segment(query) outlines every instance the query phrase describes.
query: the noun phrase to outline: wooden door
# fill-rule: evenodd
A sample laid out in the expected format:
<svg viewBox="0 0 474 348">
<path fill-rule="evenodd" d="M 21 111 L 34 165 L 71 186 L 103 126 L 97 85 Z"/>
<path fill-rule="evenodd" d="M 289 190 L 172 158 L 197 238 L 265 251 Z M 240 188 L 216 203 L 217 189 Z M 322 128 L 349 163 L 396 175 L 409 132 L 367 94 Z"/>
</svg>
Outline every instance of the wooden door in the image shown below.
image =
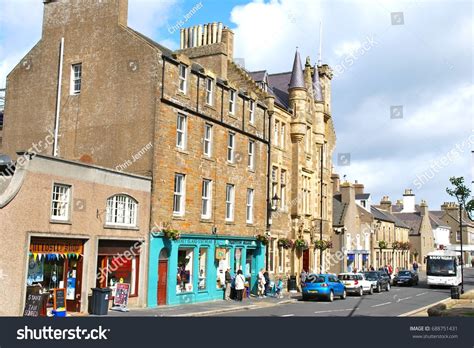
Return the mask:
<svg viewBox="0 0 474 348">
<path fill-rule="evenodd" d="M 66 286 L 69 280 L 73 279 L 75 287 L 74 296 L 74 300 L 66 300 L 67 311 L 76 312 L 80 312 L 81 308 L 81 288 L 82 282 L 83 260 L 82 255 L 78 260 L 72 259 L 67 259 Z"/>
<path fill-rule="evenodd" d="M 309 249 L 307 249 L 303 251 L 303 269 L 307 272 L 309 272 L 309 268 L 310 260 L 309 260 L 310 258 Z"/>
<path fill-rule="evenodd" d="M 158 280 L 157 297 L 158 305 L 166 305 L 167 289 L 167 281 L 168 265 L 168 261 L 166 260 L 159 260 L 158 271 Z"/>
</svg>

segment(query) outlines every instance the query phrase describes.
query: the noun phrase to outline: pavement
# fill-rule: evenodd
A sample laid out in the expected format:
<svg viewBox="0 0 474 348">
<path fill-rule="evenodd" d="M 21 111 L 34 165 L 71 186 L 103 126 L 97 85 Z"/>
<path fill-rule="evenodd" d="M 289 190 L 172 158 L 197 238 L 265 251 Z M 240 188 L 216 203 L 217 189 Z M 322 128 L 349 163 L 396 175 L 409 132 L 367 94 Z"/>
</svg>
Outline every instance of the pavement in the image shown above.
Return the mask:
<svg viewBox="0 0 474 348">
<path fill-rule="evenodd" d="M 426 316 L 428 308 L 438 303 L 450 301 L 450 288 L 431 288 L 427 286 L 424 274 L 420 274 L 420 285 L 411 287 L 392 287 L 389 292 L 376 293 L 372 295 L 356 296 L 348 296 L 345 300 L 335 299 L 333 303 L 322 301 L 302 301 L 300 294 L 285 293 L 283 298 L 269 298 L 260 299 L 253 297 L 246 299 L 242 302 L 220 300 L 216 301 L 172 306 L 160 306 L 156 308 L 149 308 L 131 309 L 127 313 L 113 311 L 109 311 L 109 316 L 118 317 L 140 316 L 165 317 L 198 317 L 205 316 L 258 317 L 270 316 L 277 317 L 309 316 L 314 317 L 342 316 L 346 317 L 355 316 L 376 316 L 380 317 L 399 316 Z M 465 291 L 474 290 L 474 268 L 467 268 L 465 272 Z"/>
</svg>

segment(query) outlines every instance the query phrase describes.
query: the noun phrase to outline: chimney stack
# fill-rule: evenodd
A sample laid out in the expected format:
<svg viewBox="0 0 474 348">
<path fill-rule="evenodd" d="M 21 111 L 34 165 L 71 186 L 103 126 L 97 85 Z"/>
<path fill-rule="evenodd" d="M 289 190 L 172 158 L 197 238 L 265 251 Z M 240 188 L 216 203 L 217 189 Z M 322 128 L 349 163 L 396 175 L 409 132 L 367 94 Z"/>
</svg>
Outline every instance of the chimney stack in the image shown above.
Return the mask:
<svg viewBox="0 0 474 348">
<path fill-rule="evenodd" d="M 425 200 L 421 200 L 420 206 L 419 207 L 420 211 L 420 215 L 423 216 L 424 216 L 429 214 L 428 206 Z"/>
<path fill-rule="evenodd" d="M 404 213 L 411 213 L 415 212 L 415 196 L 412 191 L 411 189 L 406 189 L 403 195 L 403 208 L 401 212 Z"/>
<path fill-rule="evenodd" d="M 392 203 L 389 198 L 389 196 L 383 196 L 383 197 L 380 203 L 381 209 L 382 209 L 389 212 L 390 214 L 392 211 Z"/>
<path fill-rule="evenodd" d="M 359 181 L 356 180 L 353 186 L 354 186 L 355 192 L 356 195 L 361 194 L 365 193 L 364 192 L 364 185 L 357 182 Z"/>
<path fill-rule="evenodd" d="M 334 194 L 340 192 L 340 178 L 338 174 L 334 173 L 331 175 L 331 179 L 333 183 L 333 192 Z"/>
<path fill-rule="evenodd" d="M 341 198 L 342 202 L 342 203 L 346 203 L 350 204 L 351 202 L 355 202 L 355 191 L 353 186 L 348 182 L 345 182 L 340 185 Z"/>
</svg>

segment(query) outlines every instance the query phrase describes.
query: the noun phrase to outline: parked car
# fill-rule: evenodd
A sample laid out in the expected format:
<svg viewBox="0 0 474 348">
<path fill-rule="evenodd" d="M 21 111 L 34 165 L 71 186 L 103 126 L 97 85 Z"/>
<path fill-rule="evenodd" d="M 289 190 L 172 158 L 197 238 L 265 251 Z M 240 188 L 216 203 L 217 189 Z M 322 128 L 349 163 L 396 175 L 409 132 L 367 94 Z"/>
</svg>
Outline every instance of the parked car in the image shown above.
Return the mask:
<svg viewBox="0 0 474 348">
<path fill-rule="evenodd" d="M 414 285 L 418 285 L 419 279 L 417 274 L 409 270 L 402 270 L 404 271 L 399 271 L 395 276 L 393 280 L 393 285 L 407 285 L 411 286 Z"/>
<path fill-rule="evenodd" d="M 378 271 L 381 276 L 385 279 L 386 279 L 391 286 L 392 283 L 392 277 L 389 273 L 388 274 L 386 270 L 382 269 Z"/>
<path fill-rule="evenodd" d="M 365 278 L 372 283 L 373 286 L 375 291 L 379 293 L 383 290 L 389 291 L 390 289 L 390 283 L 388 274 L 384 272 L 376 271 L 370 271 L 364 273 Z"/>
<path fill-rule="evenodd" d="M 331 302 L 334 300 L 335 296 L 339 296 L 341 299 L 345 299 L 347 294 L 345 287 L 339 280 L 336 275 L 330 274 L 309 274 L 306 278 L 305 282 L 302 285 L 302 295 L 303 301 L 309 300 L 311 298 L 324 298 Z"/>
<path fill-rule="evenodd" d="M 353 293 L 359 296 L 361 296 L 365 293 L 373 294 L 374 288 L 371 282 L 366 280 L 362 273 L 342 273 L 338 275 L 339 280 L 343 283 L 346 288 L 347 293 Z"/>
</svg>

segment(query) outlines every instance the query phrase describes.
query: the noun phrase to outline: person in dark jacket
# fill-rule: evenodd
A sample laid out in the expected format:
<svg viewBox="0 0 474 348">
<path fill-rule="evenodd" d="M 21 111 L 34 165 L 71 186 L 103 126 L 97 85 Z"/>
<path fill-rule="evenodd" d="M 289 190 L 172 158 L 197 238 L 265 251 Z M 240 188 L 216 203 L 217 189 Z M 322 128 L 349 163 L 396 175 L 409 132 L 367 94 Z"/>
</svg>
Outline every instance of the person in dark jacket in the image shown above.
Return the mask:
<svg viewBox="0 0 474 348">
<path fill-rule="evenodd" d="M 230 300 L 231 290 L 232 281 L 232 277 L 230 273 L 230 269 L 228 267 L 225 273 L 225 300 Z"/>
<path fill-rule="evenodd" d="M 270 278 L 268 270 L 265 270 L 264 274 L 263 274 L 265 281 L 265 290 L 264 292 L 265 296 L 269 296 L 271 289 L 270 282 Z"/>
</svg>

